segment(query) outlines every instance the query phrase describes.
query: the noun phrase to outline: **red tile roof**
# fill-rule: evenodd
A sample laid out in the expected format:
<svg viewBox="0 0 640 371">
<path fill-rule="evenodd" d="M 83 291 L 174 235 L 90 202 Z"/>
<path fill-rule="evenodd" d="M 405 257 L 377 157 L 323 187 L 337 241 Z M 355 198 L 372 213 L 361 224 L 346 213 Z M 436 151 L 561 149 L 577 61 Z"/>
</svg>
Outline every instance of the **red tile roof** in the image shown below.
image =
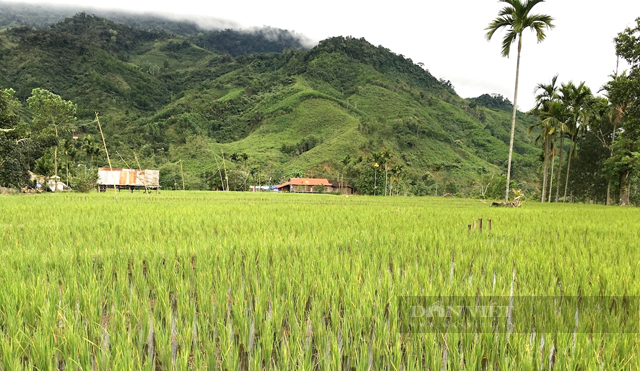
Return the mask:
<svg viewBox="0 0 640 371">
<path fill-rule="evenodd" d="M 327 186 L 331 186 L 331 183 L 327 179 L 309 178 L 290 178 L 289 181 L 279 185 L 275 188 L 280 188 L 289 185 L 299 186 L 304 185 L 313 186 L 320 185 Z"/>
</svg>

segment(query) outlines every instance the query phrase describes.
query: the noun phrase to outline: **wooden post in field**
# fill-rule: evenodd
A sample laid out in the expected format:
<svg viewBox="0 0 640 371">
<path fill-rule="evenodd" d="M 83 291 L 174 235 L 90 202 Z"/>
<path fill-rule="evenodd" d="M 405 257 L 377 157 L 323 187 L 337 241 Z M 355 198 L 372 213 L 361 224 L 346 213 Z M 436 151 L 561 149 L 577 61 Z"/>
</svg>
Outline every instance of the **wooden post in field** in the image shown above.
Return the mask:
<svg viewBox="0 0 640 371">
<path fill-rule="evenodd" d="M 115 177 L 107 148 L 106 143 L 105 137 L 103 133 L 97 112 L 95 112 L 96 120 L 98 124 L 102 139 L 105 151 L 110 169 L 110 172 L 114 180 L 114 185 L 115 199 L 116 203 L 118 201 L 117 196 L 117 188 L 116 184 Z"/>
<path fill-rule="evenodd" d="M 468 235 L 470 235 L 471 230 L 472 226 L 470 223 L 468 226 Z"/>
<path fill-rule="evenodd" d="M 488 228 L 490 232 L 492 228 L 492 221 L 490 218 L 488 221 Z"/>
<path fill-rule="evenodd" d="M 477 221 L 475 220 L 473 220 L 473 230 L 475 231 L 477 227 L 477 223 L 476 225 Z"/>
<path fill-rule="evenodd" d="M 479 231 L 482 232 L 483 223 L 483 219 L 481 218 L 480 217 L 478 221 L 479 227 Z"/>
<path fill-rule="evenodd" d="M 185 186 L 183 170 L 182 160 L 178 161 L 180 162 L 181 171 L 182 185 L 182 190 L 185 191 Z"/>
</svg>

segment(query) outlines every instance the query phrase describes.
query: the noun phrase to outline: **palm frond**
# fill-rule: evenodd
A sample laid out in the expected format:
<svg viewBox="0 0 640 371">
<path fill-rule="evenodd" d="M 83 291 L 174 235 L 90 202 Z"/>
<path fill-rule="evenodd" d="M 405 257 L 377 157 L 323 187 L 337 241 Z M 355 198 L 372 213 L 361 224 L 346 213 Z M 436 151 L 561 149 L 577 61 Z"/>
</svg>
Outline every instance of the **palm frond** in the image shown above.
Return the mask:
<svg viewBox="0 0 640 371">
<path fill-rule="evenodd" d="M 513 18 L 510 16 L 501 16 L 493 20 L 485 30 L 487 32 L 485 36 L 487 40 L 491 40 L 494 34 L 500 29 L 504 27 L 507 28 L 512 26 L 513 22 Z"/>
<path fill-rule="evenodd" d="M 567 133 L 569 130 L 569 128 L 565 122 L 561 122 L 559 126 L 561 133 Z"/>
<path fill-rule="evenodd" d="M 509 5 L 511 6 L 509 7 L 515 8 L 519 5 L 522 6 L 522 4 L 520 0 L 497 0 L 500 2 L 505 3 Z"/>
<path fill-rule="evenodd" d="M 515 31 L 511 30 L 504 36 L 502 43 L 502 53 L 503 57 L 508 57 L 510 54 L 510 49 L 511 45 L 515 42 L 518 36 L 518 35 Z"/>
<path fill-rule="evenodd" d="M 542 41 L 547 37 L 545 32 L 547 29 L 551 29 L 555 27 L 553 23 L 554 20 L 551 16 L 542 14 L 533 14 L 535 15 L 530 15 L 525 18 L 523 24 L 523 28 L 529 28 L 536 33 L 536 37 L 538 42 Z"/>
<path fill-rule="evenodd" d="M 539 135 L 535 138 L 534 143 L 534 144 L 538 144 L 542 139 L 543 141 L 543 136 L 541 135 Z"/>
<path fill-rule="evenodd" d="M 547 135 L 553 135 L 555 133 L 556 129 L 556 128 L 557 127 L 553 126 L 549 128 L 547 132 Z"/>
<path fill-rule="evenodd" d="M 505 28 L 507 32 L 502 42 L 502 55 L 507 58 L 510 53 L 510 48 L 512 43 L 518 40 L 524 30 L 528 28 L 535 32 L 539 43 L 546 37 L 545 30 L 555 27 L 552 23 L 553 18 L 547 15 L 538 14 L 529 16 L 529 12 L 535 5 L 545 0 L 523 0 L 505 0 L 500 0 L 498 1 L 509 5 L 501 9 L 497 18 L 492 21 L 486 29 L 486 39 L 491 40 L 495 33 L 501 28 Z"/>
<path fill-rule="evenodd" d="M 547 103 L 558 99 L 557 87 L 557 83 L 558 75 L 556 74 L 552 79 L 549 84 L 538 83 L 535 88 L 534 93 L 536 94 L 535 98 L 536 102 L 536 111 L 542 108 L 546 111 L 548 110 Z"/>
<path fill-rule="evenodd" d="M 523 6 L 527 13 L 536 5 L 545 1 L 546 0 L 528 0 Z"/>
<path fill-rule="evenodd" d="M 509 4 L 513 10 L 515 14 L 517 14 L 522 13 L 525 8 L 525 4 L 520 0 L 511 0 L 507 1 L 502 1 Z"/>
<path fill-rule="evenodd" d="M 508 16 L 513 17 L 515 12 L 515 9 L 512 7 L 505 7 L 497 14 L 500 16 Z"/>
</svg>

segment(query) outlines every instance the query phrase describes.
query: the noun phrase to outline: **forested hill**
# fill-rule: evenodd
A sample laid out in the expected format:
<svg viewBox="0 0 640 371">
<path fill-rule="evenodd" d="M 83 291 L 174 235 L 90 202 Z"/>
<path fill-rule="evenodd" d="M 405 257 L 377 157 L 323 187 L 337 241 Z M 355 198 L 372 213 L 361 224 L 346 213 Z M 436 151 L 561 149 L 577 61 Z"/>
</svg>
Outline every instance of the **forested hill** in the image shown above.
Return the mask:
<svg viewBox="0 0 640 371">
<path fill-rule="evenodd" d="M 508 111 L 512 111 L 513 105 L 510 100 L 498 94 L 484 94 L 478 97 L 469 99 L 470 101 L 491 109 L 499 109 Z"/>
<path fill-rule="evenodd" d="M 284 48 L 282 52 L 237 54 L 219 51 L 221 41 L 214 37 L 205 42 L 200 35 L 180 35 L 164 31 L 141 29 L 82 13 L 44 30 L 17 26 L 0 32 L 0 87 L 15 89 L 18 100 L 24 103 L 34 87 L 47 89 L 79 105 L 76 135 L 96 134 L 93 112 L 100 112 L 110 145 L 118 151 L 117 166 L 128 166 L 135 150 L 146 168 L 160 168 L 163 187 L 173 187 L 180 175 L 178 161 L 183 165 L 187 188 L 221 188 L 219 170 L 225 160 L 232 189 L 242 189 L 251 183 L 278 182 L 292 175 L 324 176 L 333 179 L 343 178 L 363 193 L 381 193 L 377 177 L 384 177 L 387 191 L 415 194 L 452 193 L 462 194 L 479 193 L 480 184 L 498 186 L 508 155 L 510 114 L 499 107 L 488 107 L 479 102 L 461 99 L 449 81 L 435 78 L 426 69 L 407 58 L 362 39 L 336 37 L 324 40 L 310 50 Z M 523 188 L 534 186 L 538 151 L 526 130 L 531 119 L 519 114 L 515 150 L 515 178 Z M 79 149 L 77 157 L 92 166 L 103 165 L 104 159 L 84 156 Z M 49 171 L 53 163 L 45 157 L 38 164 L 40 172 Z M 20 113 L 27 123 L 31 116 L 25 106 Z M 246 47 L 240 39 L 237 48 Z"/>
<path fill-rule="evenodd" d="M 42 4 L 12 3 L 0 1 L 0 30 L 8 28 L 23 26 L 39 29 L 47 29 L 79 13 L 86 13 L 146 31 L 172 34 L 184 36 L 196 45 L 222 53 L 228 53 L 234 56 L 270 52 L 281 52 L 287 49 L 298 50 L 304 49 L 311 43 L 306 37 L 291 31 L 270 27 L 264 27 L 241 31 L 229 29 L 229 24 L 214 19 L 208 20 L 206 28 L 195 22 L 187 20 L 176 21 L 157 15 L 129 13 L 125 12 L 93 9 L 88 11 L 76 6 L 57 6 Z"/>
</svg>

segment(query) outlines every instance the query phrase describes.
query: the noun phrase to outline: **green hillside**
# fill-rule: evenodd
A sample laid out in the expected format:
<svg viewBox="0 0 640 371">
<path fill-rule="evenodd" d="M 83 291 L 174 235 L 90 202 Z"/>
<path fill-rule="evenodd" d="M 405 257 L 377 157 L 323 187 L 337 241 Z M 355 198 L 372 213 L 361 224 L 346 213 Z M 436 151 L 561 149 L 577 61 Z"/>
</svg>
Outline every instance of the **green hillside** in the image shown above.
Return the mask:
<svg viewBox="0 0 640 371">
<path fill-rule="evenodd" d="M 195 38 L 161 31 L 147 31 L 85 14 L 79 14 L 48 29 L 15 27 L 0 32 L 0 86 L 15 88 L 17 97 L 24 102 L 34 87 L 46 88 L 79 105 L 77 133 L 97 134 L 93 114 L 99 111 L 110 145 L 118 151 L 117 166 L 132 166 L 134 150 L 145 167 L 160 168 L 163 187 L 174 187 L 180 177 L 180 159 L 188 189 L 221 189 L 220 174 L 226 166 L 231 187 L 239 190 L 249 184 L 281 181 L 291 175 L 325 176 L 335 180 L 342 177 L 363 192 L 374 192 L 373 185 L 386 176 L 389 187 L 402 193 L 419 194 L 449 192 L 463 194 L 478 193 L 479 183 L 495 183 L 506 167 L 510 114 L 489 96 L 472 101 L 459 98 L 448 81 L 439 80 L 412 61 L 385 48 L 373 46 L 364 39 L 338 37 L 325 40 L 312 49 L 242 55 L 216 52 L 215 38 L 204 48 Z M 525 131 L 531 119 L 520 114 L 516 132 L 514 177 L 524 188 L 534 187 L 538 151 Z M 91 165 L 104 165 L 102 158 Z"/>
</svg>

